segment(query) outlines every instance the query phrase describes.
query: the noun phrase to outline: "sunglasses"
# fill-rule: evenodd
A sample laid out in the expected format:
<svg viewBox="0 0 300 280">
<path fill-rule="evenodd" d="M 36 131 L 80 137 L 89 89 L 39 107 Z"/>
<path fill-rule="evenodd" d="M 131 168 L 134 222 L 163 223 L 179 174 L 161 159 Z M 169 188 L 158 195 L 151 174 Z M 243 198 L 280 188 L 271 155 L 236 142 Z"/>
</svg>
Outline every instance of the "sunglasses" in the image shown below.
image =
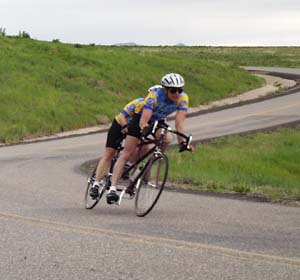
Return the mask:
<svg viewBox="0 0 300 280">
<path fill-rule="evenodd" d="M 168 88 L 168 89 L 171 93 L 172 94 L 176 94 L 178 92 L 180 95 L 183 91 L 183 89 L 181 88 Z"/>
</svg>

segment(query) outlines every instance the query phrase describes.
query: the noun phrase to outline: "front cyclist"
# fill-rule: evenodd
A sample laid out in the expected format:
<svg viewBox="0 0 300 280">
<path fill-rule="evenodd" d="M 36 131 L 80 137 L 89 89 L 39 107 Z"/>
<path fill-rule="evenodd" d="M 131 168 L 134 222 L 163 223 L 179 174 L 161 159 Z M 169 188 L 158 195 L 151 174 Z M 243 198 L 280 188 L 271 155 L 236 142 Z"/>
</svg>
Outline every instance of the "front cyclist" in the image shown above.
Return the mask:
<svg viewBox="0 0 300 280">
<path fill-rule="evenodd" d="M 184 123 L 188 108 L 188 95 L 183 91 L 184 83 L 184 78 L 180 75 L 173 72 L 162 77 L 161 82 L 161 86 L 155 86 L 149 89 L 149 92 L 144 101 L 137 106 L 135 110 L 135 113 L 128 127 L 128 133 L 126 138 L 123 152 L 120 156 L 115 165 L 111 181 L 112 183 L 107 195 L 107 203 L 110 204 L 115 203 L 120 199 L 116 191 L 116 187 L 121 176 L 125 165 L 131 154 L 133 154 L 137 147 L 141 133 L 147 126 L 157 120 L 164 120 L 169 115 L 176 111 L 175 122 L 175 127 L 178 132 L 184 133 Z M 179 135 L 177 140 L 180 145 L 185 141 Z M 191 146 L 192 151 L 195 149 Z"/>
</svg>

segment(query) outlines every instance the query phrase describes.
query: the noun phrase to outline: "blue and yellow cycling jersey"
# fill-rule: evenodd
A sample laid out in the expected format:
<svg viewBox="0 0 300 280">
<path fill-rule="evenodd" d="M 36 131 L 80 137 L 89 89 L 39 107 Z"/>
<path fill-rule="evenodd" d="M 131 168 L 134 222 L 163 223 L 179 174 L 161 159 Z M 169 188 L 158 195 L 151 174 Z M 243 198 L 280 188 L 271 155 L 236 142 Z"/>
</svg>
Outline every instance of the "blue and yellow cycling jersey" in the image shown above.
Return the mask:
<svg viewBox="0 0 300 280">
<path fill-rule="evenodd" d="M 115 119 L 120 125 L 120 121 L 119 118 L 120 114 L 121 114 L 125 115 L 127 123 L 130 121 L 134 113 L 135 113 L 136 107 L 144 101 L 144 98 L 138 98 L 132 101 L 127 104 L 126 105 L 116 117 L 115 115 Z"/>
<path fill-rule="evenodd" d="M 136 108 L 135 113 L 142 115 L 143 108 L 148 109 L 153 111 L 150 121 L 152 122 L 158 120 L 162 120 L 172 113 L 177 110 L 182 111 L 188 111 L 188 102 L 189 102 L 187 94 L 186 95 L 183 91 L 180 95 L 180 97 L 177 103 L 168 100 L 168 99 L 163 88 L 158 87 L 149 88 L 152 90 L 146 97 L 144 101 L 139 104 Z"/>
</svg>

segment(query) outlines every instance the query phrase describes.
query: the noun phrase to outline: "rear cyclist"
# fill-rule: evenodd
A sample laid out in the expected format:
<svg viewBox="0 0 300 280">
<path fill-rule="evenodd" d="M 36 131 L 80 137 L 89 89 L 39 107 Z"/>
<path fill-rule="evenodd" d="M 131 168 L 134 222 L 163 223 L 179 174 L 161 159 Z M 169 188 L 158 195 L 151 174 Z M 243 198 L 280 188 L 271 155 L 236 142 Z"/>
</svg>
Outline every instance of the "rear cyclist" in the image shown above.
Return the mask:
<svg viewBox="0 0 300 280">
<path fill-rule="evenodd" d="M 180 75 L 173 72 L 162 77 L 161 82 L 161 86 L 155 86 L 149 89 L 149 92 L 144 101 L 139 104 L 136 108 L 132 119 L 128 127 L 128 133 L 125 142 L 124 150 L 115 164 L 111 181 L 112 183 L 107 196 L 107 203 L 111 204 L 116 202 L 120 199 L 116 191 L 116 187 L 121 176 L 125 165 L 131 154 L 135 151 L 141 136 L 141 131 L 146 129 L 149 125 L 151 123 L 157 120 L 162 121 L 169 115 L 175 111 L 177 111 L 175 119 L 175 126 L 176 130 L 182 133 L 184 132 L 184 120 L 185 120 L 188 108 L 188 96 L 184 93 L 183 88 L 185 83 L 183 77 Z M 178 140 L 179 145 L 184 146 L 185 145 L 183 137 L 178 136 L 177 142 Z M 166 145 L 170 143 L 170 136 L 168 138 Z M 194 147 L 190 145 L 192 153 L 194 151 Z"/>
<path fill-rule="evenodd" d="M 137 98 L 126 105 L 121 111 L 118 115 L 116 115 L 112 124 L 108 131 L 106 143 L 106 147 L 103 155 L 97 166 L 96 173 L 96 177 L 90 192 L 91 197 L 95 199 L 98 197 L 99 193 L 100 184 L 100 180 L 106 175 L 109 169 L 111 164 L 111 160 L 112 160 L 115 154 L 118 147 L 124 138 L 127 132 L 127 126 L 134 113 L 137 106 L 143 102 L 144 98 Z"/>
</svg>

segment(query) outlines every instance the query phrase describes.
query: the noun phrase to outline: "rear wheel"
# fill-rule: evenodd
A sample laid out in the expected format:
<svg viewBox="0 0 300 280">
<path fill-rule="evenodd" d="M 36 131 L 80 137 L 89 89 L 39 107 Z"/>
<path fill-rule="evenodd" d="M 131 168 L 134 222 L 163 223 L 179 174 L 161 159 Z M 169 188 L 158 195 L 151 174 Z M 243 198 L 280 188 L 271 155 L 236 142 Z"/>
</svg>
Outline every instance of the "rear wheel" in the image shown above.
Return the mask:
<svg viewBox="0 0 300 280">
<path fill-rule="evenodd" d="M 95 180 L 96 172 L 96 167 L 94 170 L 88 178 L 87 189 L 86 187 L 85 198 L 85 208 L 87 209 L 91 209 L 95 207 L 97 205 L 104 193 L 106 188 L 105 185 L 105 183 L 101 185 L 99 189 L 99 193 L 98 197 L 94 198 L 91 197 L 90 192 L 92 187 Z M 104 177 L 103 182 L 106 182 L 106 178 L 105 179 Z"/>
<path fill-rule="evenodd" d="M 149 160 L 149 162 L 146 167 L 142 172 L 142 174 L 137 183 L 137 190 L 135 202 L 135 207 L 136 215 L 140 217 L 146 216 L 153 208 L 157 202 L 162 192 L 166 182 L 168 173 L 168 158 L 162 154 Z"/>
</svg>

